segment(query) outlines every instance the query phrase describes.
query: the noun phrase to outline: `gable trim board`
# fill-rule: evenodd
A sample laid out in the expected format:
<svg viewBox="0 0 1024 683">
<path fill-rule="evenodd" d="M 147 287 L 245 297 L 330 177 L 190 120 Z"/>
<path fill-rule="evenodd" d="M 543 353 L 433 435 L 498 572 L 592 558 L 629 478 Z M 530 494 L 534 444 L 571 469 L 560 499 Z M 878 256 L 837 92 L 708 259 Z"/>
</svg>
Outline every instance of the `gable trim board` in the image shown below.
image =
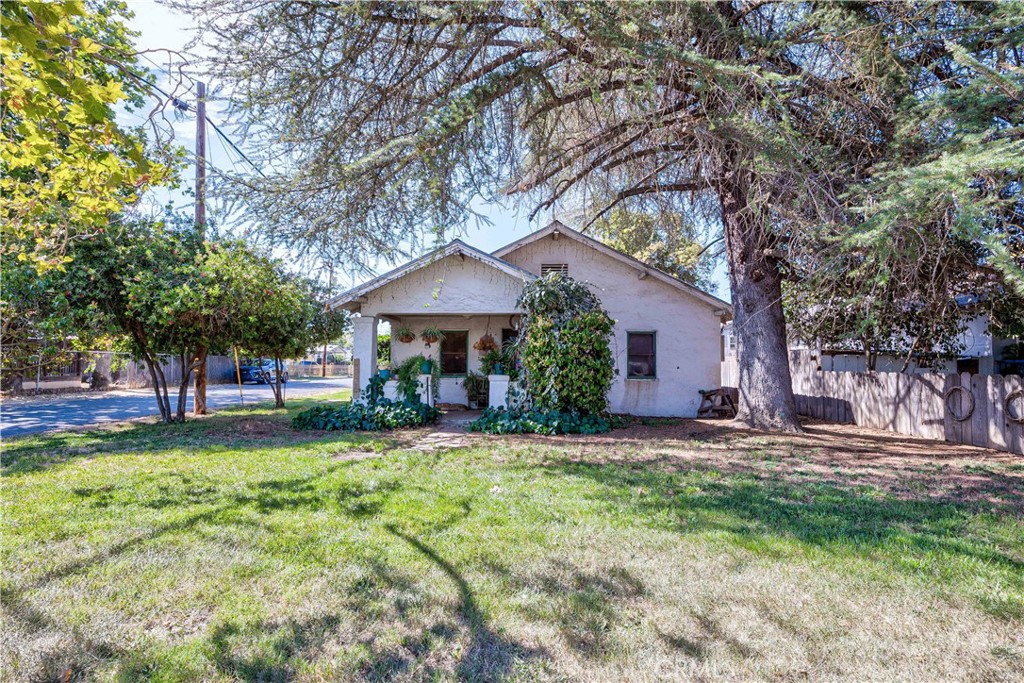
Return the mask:
<svg viewBox="0 0 1024 683">
<path fill-rule="evenodd" d="M 502 259 L 520 248 L 550 236 L 556 239 L 560 236 L 565 236 L 575 240 L 603 254 L 630 266 L 638 271 L 638 280 L 651 276 L 667 284 L 692 295 L 706 304 L 716 309 L 716 314 L 723 316 L 732 316 L 732 305 L 686 282 L 606 245 L 595 239 L 568 227 L 556 220 L 543 229 L 534 232 L 495 251 L 492 255 Z"/>
<path fill-rule="evenodd" d="M 527 282 L 537 278 L 532 273 L 492 255 L 475 248 L 456 238 L 443 247 L 424 255 L 333 298 L 328 301 L 327 307 L 333 310 L 340 308 L 357 313 L 361 305 L 365 303 L 367 294 L 422 268 L 429 266 L 451 256 L 458 255 L 469 257 L 503 272 L 512 277 Z"/>
</svg>

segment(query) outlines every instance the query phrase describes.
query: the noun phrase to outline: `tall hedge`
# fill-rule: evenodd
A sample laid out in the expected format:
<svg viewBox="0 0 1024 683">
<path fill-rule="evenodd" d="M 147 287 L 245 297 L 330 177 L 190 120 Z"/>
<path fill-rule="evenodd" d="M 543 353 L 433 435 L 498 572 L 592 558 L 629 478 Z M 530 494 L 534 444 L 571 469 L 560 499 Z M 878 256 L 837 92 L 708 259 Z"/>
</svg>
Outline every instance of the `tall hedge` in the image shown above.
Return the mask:
<svg viewBox="0 0 1024 683">
<path fill-rule="evenodd" d="M 523 331 L 518 349 L 524 372 L 527 393 L 533 408 L 537 410 L 597 415 L 606 412 L 607 395 L 614 374 L 612 353 L 609 342 L 614 322 L 600 305 L 600 301 L 582 283 L 556 273 L 527 284 L 520 302 L 525 311 Z"/>
</svg>

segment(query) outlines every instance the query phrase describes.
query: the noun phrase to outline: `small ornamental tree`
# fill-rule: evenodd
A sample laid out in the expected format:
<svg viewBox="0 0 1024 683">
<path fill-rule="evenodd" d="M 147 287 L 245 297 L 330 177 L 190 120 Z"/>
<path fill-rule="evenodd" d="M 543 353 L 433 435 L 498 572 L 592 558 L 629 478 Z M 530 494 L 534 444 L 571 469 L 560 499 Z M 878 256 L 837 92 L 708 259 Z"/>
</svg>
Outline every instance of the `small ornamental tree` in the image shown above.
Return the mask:
<svg viewBox="0 0 1024 683">
<path fill-rule="evenodd" d="M 73 243 L 72 258 L 64 273 L 64 297 L 77 329 L 97 328 L 128 337 L 130 353 L 147 365 L 163 422 L 183 421 L 188 379 L 191 373 L 189 348 L 198 340 L 215 336 L 196 305 L 202 287 L 203 246 L 197 244 L 191 231 L 174 231 L 161 222 L 134 221 L 109 225 L 101 234 Z M 160 354 L 171 354 L 183 359 L 183 377 L 178 389 L 177 411 L 172 411 Z"/>
<path fill-rule="evenodd" d="M 102 234 L 75 242 L 64 275 L 64 296 L 76 330 L 99 330 L 128 337 L 131 355 L 146 363 L 163 422 L 184 421 L 191 375 L 198 365 L 198 348 L 206 348 L 215 353 L 224 352 L 244 333 L 248 320 L 244 315 L 246 307 L 268 298 L 249 285 L 254 282 L 262 283 L 259 257 L 241 243 L 198 243 L 190 225 L 170 226 L 162 222 L 136 221 L 112 225 Z M 172 407 L 161 355 L 176 357 L 183 368 L 178 384 L 176 405 Z"/>
<path fill-rule="evenodd" d="M 246 322 L 237 331 L 238 344 L 250 355 L 271 358 L 275 361 L 276 377 L 271 385 L 275 398 L 275 407 L 284 407 L 285 403 L 281 380 L 286 359 L 299 357 L 315 344 L 327 338 L 337 338 L 344 330 L 347 320 L 344 315 L 326 311 L 325 302 L 311 283 L 285 272 L 281 265 L 262 257 L 250 257 L 245 282 L 238 282 L 239 291 L 251 292 L 240 305 L 240 318 Z"/>
<path fill-rule="evenodd" d="M 325 345 L 335 342 L 343 338 L 349 327 L 349 314 L 345 310 L 328 308 L 327 301 L 331 298 L 329 290 L 309 283 L 309 294 L 313 303 L 312 317 L 310 321 L 310 346 Z"/>
<path fill-rule="evenodd" d="M 583 283 L 555 272 L 526 285 L 519 304 L 524 308 L 523 331 L 517 343 L 517 351 L 522 362 L 526 394 L 534 409 L 539 411 L 597 415 L 606 412 L 608 392 L 614 372 L 609 340 L 614 322 L 602 308 L 599 300 Z"/>
</svg>

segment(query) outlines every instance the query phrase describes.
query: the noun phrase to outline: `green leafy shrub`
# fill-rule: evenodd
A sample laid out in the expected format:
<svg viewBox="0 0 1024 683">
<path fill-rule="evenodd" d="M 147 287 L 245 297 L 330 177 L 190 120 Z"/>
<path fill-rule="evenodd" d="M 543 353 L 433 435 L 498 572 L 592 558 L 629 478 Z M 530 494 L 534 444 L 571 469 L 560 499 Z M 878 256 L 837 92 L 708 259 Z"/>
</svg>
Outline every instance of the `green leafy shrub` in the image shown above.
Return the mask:
<svg viewBox="0 0 1024 683">
<path fill-rule="evenodd" d="M 533 433 L 549 435 L 562 434 L 595 434 L 607 432 L 620 425 L 615 417 L 568 412 L 531 410 L 523 412 L 511 412 L 503 408 L 488 408 L 478 419 L 468 426 L 470 431 L 494 434 L 516 434 Z"/>
<path fill-rule="evenodd" d="M 603 414 L 607 407 L 607 396 L 614 374 L 614 362 L 609 342 L 614 322 L 602 308 L 598 299 L 584 284 L 558 274 L 553 274 L 527 284 L 520 302 L 526 312 L 524 316 L 524 332 L 518 340 L 518 350 L 524 371 L 530 407 L 543 413 Z"/>
<path fill-rule="evenodd" d="M 300 413 L 293 418 L 292 427 L 299 429 L 311 429 L 331 431 L 379 431 L 420 426 L 436 423 L 442 413 L 435 407 L 416 401 L 391 401 L 387 399 L 381 399 L 373 404 L 356 403 L 341 405 L 325 405 L 315 406 Z"/>
<path fill-rule="evenodd" d="M 378 366 L 382 368 L 390 366 L 391 360 L 391 334 L 383 334 L 378 336 L 377 342 L 378 356 Z"/>
</svg>

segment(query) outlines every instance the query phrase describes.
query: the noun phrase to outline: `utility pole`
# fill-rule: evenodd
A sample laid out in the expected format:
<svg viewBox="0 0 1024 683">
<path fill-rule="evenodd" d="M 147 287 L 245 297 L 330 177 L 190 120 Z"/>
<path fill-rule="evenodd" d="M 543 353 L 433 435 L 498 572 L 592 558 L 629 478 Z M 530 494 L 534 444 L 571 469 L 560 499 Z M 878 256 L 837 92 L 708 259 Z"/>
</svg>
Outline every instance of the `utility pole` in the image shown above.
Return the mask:
<svg viewBox="0 0 1024 683">
<path fill-rule="evenodd" d="M 200 246 L 205 240 L 205 196 L 206 156 L 206 90 L 204 82 L 197 82 L 197 109 L 196 154 L 195 215 L 196 233 Z M 198 365 L 195 371 L 194 396 L 194 415 L 205 415 L 207 411 L 206 393 L 207 383 L 207 349 L 204 345 L 197 348 Z"/>
</svg>

